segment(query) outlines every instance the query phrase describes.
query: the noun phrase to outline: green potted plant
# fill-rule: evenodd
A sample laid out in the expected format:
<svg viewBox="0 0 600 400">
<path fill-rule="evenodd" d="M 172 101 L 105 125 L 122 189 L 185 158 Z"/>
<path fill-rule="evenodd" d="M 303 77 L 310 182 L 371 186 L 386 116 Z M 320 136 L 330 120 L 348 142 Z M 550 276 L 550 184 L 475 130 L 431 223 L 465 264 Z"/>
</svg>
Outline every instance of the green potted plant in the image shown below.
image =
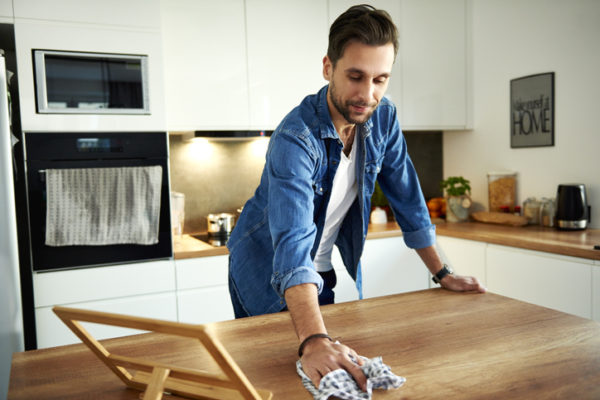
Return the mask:
<svg viewBox="0 0 600 400">
<path fill-rule="evenodd" d="M 468 220 L 468 210 L 472 203 L 470 196 L 471 187 L 470 186 L 470 181 L 461 176 L 452 176 L 440 182 L 440 187 L 446 194 L 446 220 L 449 222 L 459 222 Z"/>
</svg>

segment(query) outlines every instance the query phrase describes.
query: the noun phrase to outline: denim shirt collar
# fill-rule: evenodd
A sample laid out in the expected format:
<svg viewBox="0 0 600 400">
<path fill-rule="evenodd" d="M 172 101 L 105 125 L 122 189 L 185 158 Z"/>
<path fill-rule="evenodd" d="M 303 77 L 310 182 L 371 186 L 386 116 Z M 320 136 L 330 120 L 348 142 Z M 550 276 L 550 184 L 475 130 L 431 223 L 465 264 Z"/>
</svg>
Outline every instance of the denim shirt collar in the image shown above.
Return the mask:
<svg viewBox="0 0 600 400">
<path fill-rule="evenodd" d="M 327 100 L 327 96 L 329 85 L 326 85 L 320 89 L 317 95 L 317 113 L 319 121 L 321 139 L 338 139 L 339 136 L 333 124 L 329 110 Z M 365 138 L 369 136 L 373 125 L 371 118 L 364 123 L 358 126 L 357 132 L 361 132 L 362 137 Z"/>
</svg>

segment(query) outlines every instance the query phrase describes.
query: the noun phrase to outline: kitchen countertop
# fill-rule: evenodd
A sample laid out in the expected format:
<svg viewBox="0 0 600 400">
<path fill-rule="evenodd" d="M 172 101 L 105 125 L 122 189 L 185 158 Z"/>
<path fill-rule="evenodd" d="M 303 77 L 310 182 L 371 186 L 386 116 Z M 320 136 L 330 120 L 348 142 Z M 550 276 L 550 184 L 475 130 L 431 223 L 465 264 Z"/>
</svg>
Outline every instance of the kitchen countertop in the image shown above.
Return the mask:
<svg viewBox="0 0 600 400">
<path fill-rule="evenodd" d="M 600 260 L 600 250 L 594 250 L 594 245 L 600 245 L 600 229 L 588 229 L 581 231 L 560 231 L 553 228 L 534 226 L 516 227 L 475 222 L 451 223 L 441 222 L 436 224 L 437 235 L 478 241 L 569 256 Z M 174 246 L 175 259 L 182 259 L 229 254 L 226 247 L 214 247 L 198 240 L 188 235 L 184 235 L 181 241 Z M 389 222 L 386 224 L 370 225 L 367 239 L 372 239 L 401 236 L 402 232 L 395 222 Z"/>
<path fill-rule="evenodd" d="M 528 399 L 543 398 L 600 399 L 600 323 L 490 293 L 482 294 L 453 293 L 439 288 L 422 291 L 337 304 L 322 307 L 323 317 L 331 335 L 368 357 L 382 356 L 393 372 L 408 379 L 401 388 L 386 392 L 375 391 L 373 399 L 470 399 L 493 398 Z M 128 389 L 83 343 L 46 349 L 14 353 L 8 395 L 8 400 L 49 399 L 139 399 L 140 392 Z M 212 331 L 256 388 L 273 391 L 275 399 L 308 400 L 312 397 L 303 387 L 295 369 L 297 342 L 288 311 L 212 324 Z M 144 356 L 156 362 L 215 371 L 214 363 L 206 362 L 206 354 L 194 340 L 154 333 L 146 334 L 101 341 L 110 352 L 127 356 Z"/>
</svg>

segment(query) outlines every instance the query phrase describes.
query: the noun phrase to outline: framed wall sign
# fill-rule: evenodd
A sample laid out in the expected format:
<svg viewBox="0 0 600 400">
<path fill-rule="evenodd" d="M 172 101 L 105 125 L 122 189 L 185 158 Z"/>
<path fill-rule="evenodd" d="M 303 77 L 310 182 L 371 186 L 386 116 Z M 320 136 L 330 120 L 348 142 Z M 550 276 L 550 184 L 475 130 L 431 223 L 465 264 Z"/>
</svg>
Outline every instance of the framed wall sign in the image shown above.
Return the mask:
<svg viewBox="0 0 600 400">
<path fill-rule="evenodd" d="M 553 146 L 554 142 L 554 72 L 550 72 L 517 78 L 510 81 L 510 120 L 511 124 L 510 135 L 511 148 Z"/>
</svg>

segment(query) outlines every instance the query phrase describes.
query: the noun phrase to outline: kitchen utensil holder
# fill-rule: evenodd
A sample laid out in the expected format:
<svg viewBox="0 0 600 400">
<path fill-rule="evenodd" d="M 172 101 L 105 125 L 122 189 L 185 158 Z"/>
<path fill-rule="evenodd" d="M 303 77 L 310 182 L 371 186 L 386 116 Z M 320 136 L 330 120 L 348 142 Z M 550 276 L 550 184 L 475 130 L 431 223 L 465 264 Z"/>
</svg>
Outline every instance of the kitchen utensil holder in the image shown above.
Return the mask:
<svg viewBox="0 0 600 400">
<path fill-rule="evenodd" d="M 195 325 L 101 312 L 56 306 L 52 309 L 58 316 L 92 351 L 99 359 L 129 387 L 143 392 L 143 400 L 161 400 L 164 391 L 184 397 L 195 399 L 232 399 L 271 400 L 273 395 L 271 391 L 255 389 L 239 367 L 220 342 L 212 336 L 205 325 Z M 198 370 L 157 363 L 140 358 L 121 356 L 109 353 L 80 323 L 81 321 L 156 332 L 198 339 L 219 367 L 222 373 L 216 374 Z M 136 371 L 133 375 L 129 370 Z"/>
</svg>

